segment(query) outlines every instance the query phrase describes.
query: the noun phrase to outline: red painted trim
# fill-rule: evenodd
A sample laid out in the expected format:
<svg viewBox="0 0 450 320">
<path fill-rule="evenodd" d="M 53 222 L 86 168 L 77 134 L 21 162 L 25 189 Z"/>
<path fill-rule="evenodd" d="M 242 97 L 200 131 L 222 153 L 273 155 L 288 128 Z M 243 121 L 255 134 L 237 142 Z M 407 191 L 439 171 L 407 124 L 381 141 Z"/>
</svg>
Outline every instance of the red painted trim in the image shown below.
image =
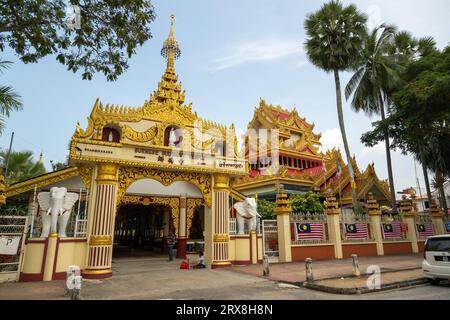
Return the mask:
<svg viewBox="0 0 450 320">
<path fill-rule="evenodd" d="M 21 273 L 19 278 L 19 282 L 24 282 L 39 281 L 43 281 L 43 273 L 30 274 L 22 273 Z"/>
<path fill-rule="evenodd" d="M 66 278 L 66 272 L 55 272 L 52 277 L 52 280 L 65 280 Z"/>
<path fill-rule="evenodd" d="M 187 238 L 184 238 L 180 239 L 179 237 L 178 242 L 177 253 L 176 258 L 182 259 L 186 259 L 187 240 Z"/>
<path fill-rule="evenodd" d="M 40 275 L 41 273 L 43 278 L 44 271 L 45 269 L 46 255 L 47 257 L 48 245 L 48 238 L 46 238 L 44 248 L 43 260 L 42 262 Z"/>
<path fill-rule="evenodd" d="M 25 244 L 32 243 L 30 244 L 37 243 L 45 243 L 46 241 L 46 239 L 26 239 Z"/>
<path fill-rule="evenodd" d="M 55 253 L 54 261 L 53 265 L 52 278 L 52 280 L 56 280 L 58 279 L 55 279 L 56 269 L 57 262 L 58 258 L 59 247 L 60 239 L 61 238 L 57 237 Z"/>
<path fill-rule="evenodd" d="M 68 243 L 87 242 L 87 238 L 81 238 L 71 239 L 59 238 L 60 240 L 60 242 Z"/>
<path fill-rule="evenodd" d="M 250 262 L 252 262 L 252 237 L 250 232 L 249 236 L 250 252 Z"/>
</svg>

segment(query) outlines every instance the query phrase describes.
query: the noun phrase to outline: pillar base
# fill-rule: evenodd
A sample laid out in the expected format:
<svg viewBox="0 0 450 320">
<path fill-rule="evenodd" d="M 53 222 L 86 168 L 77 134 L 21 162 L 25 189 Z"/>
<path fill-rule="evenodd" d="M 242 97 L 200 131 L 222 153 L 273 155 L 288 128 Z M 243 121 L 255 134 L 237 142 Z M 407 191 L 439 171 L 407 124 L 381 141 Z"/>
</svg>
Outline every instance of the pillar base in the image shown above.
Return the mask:
<svg viewBox="0 0 450 320">
<path fill-rule="evenodd" d="M 211 264 L 211 268 L 213 269 L 220 268 L 224 268 L 231 267 L 232 265 L 232 263 L 228 261 L 216 261 Z"/>
<path fill-rule="evenodd" d="M 111 278 L 112 276 L 112 270 L 110 269 L 86 269 L 81 272 L 83 278 L 88 279 L 100 279 Z"/>
<path fill-rule="evenodd" d="M 177 253 L 176 258 L 181 259 L 186 259 L 187 240 L 187 238 L 179 238 L 178 240 Z"/>
</svg>

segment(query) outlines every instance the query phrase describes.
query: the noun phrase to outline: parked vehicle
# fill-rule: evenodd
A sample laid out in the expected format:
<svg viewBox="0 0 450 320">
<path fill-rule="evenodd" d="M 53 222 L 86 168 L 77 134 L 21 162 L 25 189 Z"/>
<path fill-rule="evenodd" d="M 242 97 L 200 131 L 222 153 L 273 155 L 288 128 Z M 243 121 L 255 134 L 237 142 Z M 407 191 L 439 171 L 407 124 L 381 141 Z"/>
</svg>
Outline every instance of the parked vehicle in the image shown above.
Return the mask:
<svg viewBox="0 0 450 320">
<path fill-rule="evenodd" d="M 440 280 L 446 279 L 450 280 L 450 235 L 438 235 L 427 238 L 424 249 L 424 259 L 422 264 L 422 268 L 425 276 L 429 279 L 430 283 L 435 284 L 439 284 Z"/>
</svg>

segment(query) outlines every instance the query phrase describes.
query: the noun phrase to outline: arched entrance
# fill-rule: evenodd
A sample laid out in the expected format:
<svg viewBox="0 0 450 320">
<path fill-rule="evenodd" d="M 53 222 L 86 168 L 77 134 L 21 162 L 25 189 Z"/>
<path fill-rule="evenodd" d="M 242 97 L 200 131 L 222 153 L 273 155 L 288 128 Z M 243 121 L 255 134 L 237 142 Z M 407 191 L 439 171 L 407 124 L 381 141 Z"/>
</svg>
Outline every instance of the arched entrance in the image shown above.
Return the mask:
<svg viewBox="0 0 450 320">
<path fill-rule="evenodd" d="M 202 193 L 197 186 L 187 181 L 176 181 L 166 185 L 154 179 L 144 177 L 131 182 L 118 202 L 114 235 L 114 243 L 113 256 L 117 258 L 129 256 L 153 256 L 167 253 L 167 245 L 166 238 L 171 230 L 177 239 L 176 253 L 178 258 L 185 258 L 187 250 L 191 252 L 194 248 L 188 242 L 194 221 L 194 231 L 198 244 L 194 249 L 203 250 L 204 212 L 204 202 Z"/>
</svg>

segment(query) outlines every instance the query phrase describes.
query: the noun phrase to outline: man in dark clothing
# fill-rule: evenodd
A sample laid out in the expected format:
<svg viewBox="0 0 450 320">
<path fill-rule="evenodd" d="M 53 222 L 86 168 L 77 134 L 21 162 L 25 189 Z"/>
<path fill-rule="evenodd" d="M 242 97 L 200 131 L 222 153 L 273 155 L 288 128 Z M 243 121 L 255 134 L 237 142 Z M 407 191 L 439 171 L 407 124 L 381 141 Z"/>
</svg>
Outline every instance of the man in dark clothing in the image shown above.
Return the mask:
<svg viewBox="0 0 450 320">
<path fill-rule="evenodd" d="M 166 239 L 167 243 L 169 259 L 169 261 L 173 261 L 173 248 L 175 244 L 175 238 L 172 232 L 170 232 Z"/>
</svg>

